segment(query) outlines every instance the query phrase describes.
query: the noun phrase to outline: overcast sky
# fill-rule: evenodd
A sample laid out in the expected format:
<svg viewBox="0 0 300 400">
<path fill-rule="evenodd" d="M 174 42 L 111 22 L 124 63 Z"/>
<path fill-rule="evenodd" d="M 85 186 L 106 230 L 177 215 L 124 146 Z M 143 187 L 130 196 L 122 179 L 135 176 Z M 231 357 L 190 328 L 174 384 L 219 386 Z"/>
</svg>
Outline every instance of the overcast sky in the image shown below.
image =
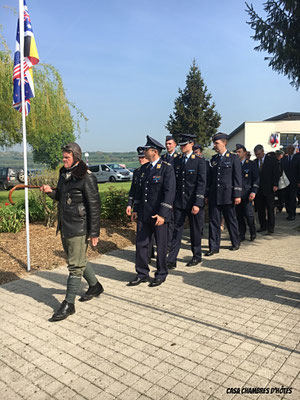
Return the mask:
<svg viewBox="0 0 300 400">
<path fill-rule="evenodd" d="M 109 0 L 89 0 L 84 2 L 75 0 L 27 0 L 30 15 L 41 62 L 54 64 L 62 76 L 68 99 L 76 104 L 88 118 L 87 133 L 83 132 L 78 141 L 84 151 L 129 151 L 144 143 L 146 133 L 163 142 L 168 131 L 164 128 L 169 116 L 173 112 L 174 101 L 178 94 L 178 88 L 184 88 L 186 76 L 194 57 L 199 67 L 205 83 L 222 118 L 219 130 L 229 133 L 244 121 L 259 121 L 288 111 L 300 112 L 300 95 L 290 84 L 285 76 L 279 75 L 268 67 L 263 54 L 252 50 L 257 43 L 249 37 L 254 33 L 246 22 L 249 18 L 245 11 L 245 2 L 238 0 Z M 18 8 L 18 0 L 0 0 L 0 23 L 3 27 L 3 34 L 10 48 L 14 51 L 16 31 L 16 16 L 3 5 Z M 261 12 L 263 0 L 253 0 L 254 7 Z"/>
</svg>

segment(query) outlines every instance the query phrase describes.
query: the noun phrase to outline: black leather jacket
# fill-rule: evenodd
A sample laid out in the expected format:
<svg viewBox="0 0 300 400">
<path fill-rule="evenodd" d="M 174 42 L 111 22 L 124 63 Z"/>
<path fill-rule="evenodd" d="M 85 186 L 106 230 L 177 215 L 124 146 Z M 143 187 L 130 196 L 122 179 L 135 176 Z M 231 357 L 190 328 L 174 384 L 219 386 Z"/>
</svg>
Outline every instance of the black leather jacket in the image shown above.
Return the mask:
<svg viewBox="0 0 300 400">
<path fill-rule="evenodd" d="M 93 174 L 89 171 L 85 163 L 81 160 L 79 164 L 72 169 L 68 170 L 63 167 L 60 170 L 60 174 L 56 190 L 49 194 L 50 197 L 58 201 L 58 220 L 57 231 L 61 231 L 62 236 L 67 238 L 86 235 L 90 237 L 98 237 L 100 233 L 100 198 L 96 179 Z"/>
</svg>

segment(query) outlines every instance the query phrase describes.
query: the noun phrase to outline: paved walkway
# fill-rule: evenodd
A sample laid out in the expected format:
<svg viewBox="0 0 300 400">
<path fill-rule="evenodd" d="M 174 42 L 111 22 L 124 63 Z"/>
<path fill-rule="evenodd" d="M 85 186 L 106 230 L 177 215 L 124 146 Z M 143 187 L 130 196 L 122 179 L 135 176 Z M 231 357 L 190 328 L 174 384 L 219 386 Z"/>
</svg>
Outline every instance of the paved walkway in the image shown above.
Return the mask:
<svg viewBox="0 0 300 400">
<path fill-rule="evenodd" d="M 48 319 L 64 297 L 67 274 L 66 267 L 38 273 L 0 287 L 0 399 L 23 399 L 37 400 L 48 399 L 118 399 L 131 400 L 140 399 L 188 400 L 221 399 L 300 399 L 300 381 L 299 377 L 300 355 L 299 293 L 300 271 L 299 253 L 300 245 L 300 217 L 294 222 L 285 221 L 286 214 L 277 215 L 276 234 L 270 237 L 260 235 L 254 243 L 244 242 L 239 252 L 228 252 L 229 243 L 225 234 L 220 254 L 203 260 L 202 265 L 189 269 L 184 265 L 190 257 L 189 245 L 186 237 L 180 253 L 178 268 L 170 273 L 165 284 L 151 289 L 145 284 L 135 287 L 127 287 L 126 283 L 134 276 L 134 247 L 104 255 L 92 262 L 105 288 L 105 294 L 87 303 L 76 303 L 76 314 L 61 322 L 51 323 Z M 250 390 L 263 393 L 245 394 Z"/>
</svg>

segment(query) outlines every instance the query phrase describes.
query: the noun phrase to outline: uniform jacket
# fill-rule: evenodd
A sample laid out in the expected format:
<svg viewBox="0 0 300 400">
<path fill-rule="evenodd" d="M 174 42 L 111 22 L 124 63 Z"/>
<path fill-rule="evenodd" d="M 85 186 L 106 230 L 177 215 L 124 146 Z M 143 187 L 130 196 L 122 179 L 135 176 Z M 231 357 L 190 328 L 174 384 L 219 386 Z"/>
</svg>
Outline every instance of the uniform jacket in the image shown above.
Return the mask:
<svg viewBox="0 0 300 400">
<path fill-rule="evenodd" d="M 176 179 L 176 192 L 174 206 L 181 209 L 192 209 L 193 206 L 204 207 L 204 198 L 206 187 L 206 165 L 205 160 L 197 155 L 192 154 L 185 164 L 183 160 L 183 155 L 178 156 L 174 161 L 174 167 Z"/>
<path fill-rule="evenodd" d="M 257 158 L 254 161 L 259 169 L 260 185 L 258 192 L 266 196 L 266 195 L 273 194 L 273 187 L 276 186 L 278 187 L 278 184 L 281 173 L 280 164 L 277 159 L 275 155 L 271 153 L 267 153 L 264 160 L 263 164 L 261 168 L 259 168 L 259 163 Z"/>
<path fill-rule="evenodd" d="M 169 221 L 171 216 L 173 203 L 174 201 L 176 184 L 174 170 L 170 164 L 159 159 L 156 165 L 151 169 L 152 164 L 150 163 L 142 165 L 140 169 L 140 177 L 134 202 L 134 212 L 138 212 L 138 220 L 145 222 L 153 221 L 152 216 L 157 214 Z"/>
<path fill-rule="evenodd" d="M 298 154 L 294 154 L 292 159 L 290 162 L 288 156 L 283 157 L 281 160 L 281 167 L 290 181 L 291 185 L 297 185 L 300 181 L 300 155 Z"/>
<path fill-rule="evenodd" d="M 251 192 L 252 193 L 257 193 L 259 186 L 259 171 L 257 165 L 253 162 L 255 161 L 248 160 L 246 159 L 242 165 L 242 198 L 248 198 Z"/>
<path fill-rule="evenodd" d="M 173 155 L 168 157 L 168 153 L 166 153 L 161 156 L 161 160 L 162 160 L 171 164 L 172 165 L 174 165 L 174 162 L 179 155 L 180 157 L 180 154 L 176 152 Z"/>
<path fill-rule="evenodd" d="M 133 207 L 134 199 L 135 199 L 135 195 L 138 185 L 141 173 L 141 166 L 137 168 L 136 168 L 133 173 L 133 177 L 129 193 L 128 201 L 127 206 Z"/>
<path fill-rule="evenodd" d="M 96 178 L 88 169 L 84 162 L 80 160 L 79 164 L 69 171 L 63 167 L 61 168 L 58 182 L 56 190 L 49 194 L 50 197 L 58 201 L 58 222 L 57 231 L 61 231 L 62 236 L 67 238 L 87 235 L 90 237 L 98 237 L 100 232 L 100 200 Z"/>
<path fill-rule="evenodd" d="M 210 163 L 210 167 L 208 177 L 208 182 L 206 195 L 209 199 L 209 202 L 219 205 L 233 204 L 233 198 L 238 198 L 242 196 L 242 173 L 241 164 L 238 156 L 227 151 L 222 158 L 217 154 L 212 157 Z"/>
</svg>

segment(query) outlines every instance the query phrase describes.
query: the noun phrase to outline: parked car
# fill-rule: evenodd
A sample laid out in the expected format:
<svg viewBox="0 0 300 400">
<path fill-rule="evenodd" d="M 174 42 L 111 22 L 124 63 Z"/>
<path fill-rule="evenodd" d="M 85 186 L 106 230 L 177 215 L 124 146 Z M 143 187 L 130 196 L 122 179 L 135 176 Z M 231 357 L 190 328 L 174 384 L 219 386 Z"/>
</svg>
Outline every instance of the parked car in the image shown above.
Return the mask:
<svg viewBox="0 0 300 400">
<path fill-rule="evenodd" d="M 106 164 L 101 164 L 97 165 L 91 165 L 88 167 L 90 171 L 94 174 L 96 178 L 98 183 L 111 182 L 116 182 L 119 178 L 117 173 Z"/>
<path fill-rule="evenodd" d="M 128 169 L 130 173 L 130 180 L 132 180 L 133 179 L 133 175 L 135 168 L 128 168 Z"/>
<path fill-rule="evenodd" d="M 107 164 L 107 166 L 117 173 L 117 181 L 126 181 L 130 180 L 130 171 L 126 168 L 125 167 L 119 164 L 112 164 L 111 163 Z"/>
<path fill-rule="evenodd" d="M 19 184 L 23 184 L 24 182 L 24 170 L 20 168 L 2 167 L 0 167 L 0 190 L 7 190 Z"/>
</svg>

